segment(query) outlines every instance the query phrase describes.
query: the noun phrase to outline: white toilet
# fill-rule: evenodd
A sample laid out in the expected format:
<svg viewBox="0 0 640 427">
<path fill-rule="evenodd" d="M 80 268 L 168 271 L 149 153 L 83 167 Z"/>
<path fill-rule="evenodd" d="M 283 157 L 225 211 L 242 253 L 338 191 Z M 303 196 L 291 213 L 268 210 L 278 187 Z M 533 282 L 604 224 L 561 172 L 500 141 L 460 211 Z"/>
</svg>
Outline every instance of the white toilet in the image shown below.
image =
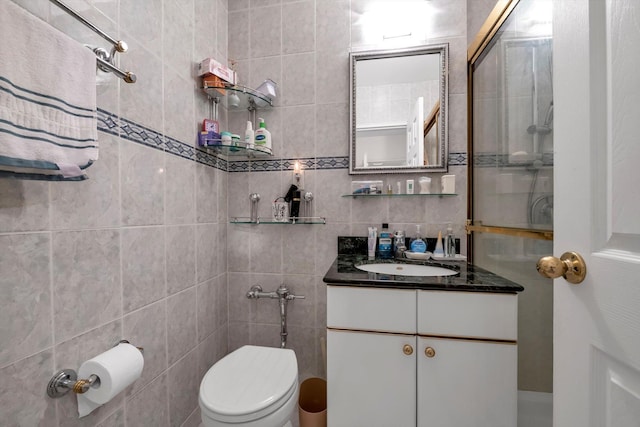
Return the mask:
<svg viewBox="0 0 640 427">
<path fill-rule="evenodd" d="M 211 367 L 202 379 L 199 395 L 199 401 L 202 417 L 202 426 L 207 427 L 234 426 L 239 427 L 289 427 L 296 411 L 299 390 L 298 381 L 298 369 L 296 356 L 293 350 L 287 349 L 252 346 L 244 346 L 226 356 Z"/>
</svg>

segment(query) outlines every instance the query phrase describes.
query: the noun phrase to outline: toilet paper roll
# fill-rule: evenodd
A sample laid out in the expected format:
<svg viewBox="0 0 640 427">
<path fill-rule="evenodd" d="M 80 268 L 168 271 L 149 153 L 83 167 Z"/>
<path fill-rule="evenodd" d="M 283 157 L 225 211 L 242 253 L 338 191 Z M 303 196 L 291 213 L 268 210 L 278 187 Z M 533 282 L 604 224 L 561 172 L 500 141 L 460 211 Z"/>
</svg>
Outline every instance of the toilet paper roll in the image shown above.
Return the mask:
<svg viewBox="0 0 640 427">
<path fill-rule="evenodd" d="M 100 383 L 98 387 L 93 387 L 83 394 L 78 394 L 78 409 L 80 417 L 87 415 L 99 406 L 108 402 L 141 376 L 144 364 L 144 359 L 141 352 L 132 344 L 122 343 L 95 357 L 84 362 L 80 367 L 78 373 L 78 378 L 88 378 L 93 374 L 99 377 Z"/>
</svg>

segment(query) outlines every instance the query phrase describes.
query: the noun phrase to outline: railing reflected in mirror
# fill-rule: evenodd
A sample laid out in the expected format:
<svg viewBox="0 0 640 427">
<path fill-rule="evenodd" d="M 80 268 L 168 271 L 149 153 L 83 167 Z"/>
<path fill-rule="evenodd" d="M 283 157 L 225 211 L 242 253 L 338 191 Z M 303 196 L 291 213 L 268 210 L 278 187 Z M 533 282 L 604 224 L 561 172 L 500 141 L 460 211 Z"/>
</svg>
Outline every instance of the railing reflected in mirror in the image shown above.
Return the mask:
<svg viewBox="0 0 640 427">
<path fill-rule="evenodd" d="M 350 57 L 351 91 L 351 121 L 350 174 L 363 174 L 422 172 L 447 172 L 448 141 L 447 130 L 448 84 L 447 79 L 448 55 L 448 43 L 414 48 L 351 52 Z"/>
</svg>

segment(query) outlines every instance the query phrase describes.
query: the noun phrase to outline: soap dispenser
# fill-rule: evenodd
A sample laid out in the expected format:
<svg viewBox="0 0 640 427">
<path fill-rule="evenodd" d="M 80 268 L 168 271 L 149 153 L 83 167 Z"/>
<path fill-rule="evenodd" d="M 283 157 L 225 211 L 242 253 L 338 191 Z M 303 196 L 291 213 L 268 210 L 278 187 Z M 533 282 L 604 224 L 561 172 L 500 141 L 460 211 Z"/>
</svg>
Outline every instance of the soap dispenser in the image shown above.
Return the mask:
<svg viewBox="0 0 640 427">
<path fill-rule="evenodd" d="M 416 225 L 416 237 L 410 244 L 410 245 L 411 252 L 418 253 L 425 253 L 426 251 L 426 244 L 423 239 L 422 241 L 421 234 L 420 225 Z"/>
</svg>

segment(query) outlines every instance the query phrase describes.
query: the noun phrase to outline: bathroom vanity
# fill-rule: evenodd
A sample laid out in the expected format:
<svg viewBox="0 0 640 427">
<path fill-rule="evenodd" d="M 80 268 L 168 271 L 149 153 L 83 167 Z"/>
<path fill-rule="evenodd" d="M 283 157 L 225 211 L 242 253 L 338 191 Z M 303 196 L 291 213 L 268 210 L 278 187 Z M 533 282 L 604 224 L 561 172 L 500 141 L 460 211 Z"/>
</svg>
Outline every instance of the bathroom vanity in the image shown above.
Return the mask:
<svg viewBox="0 0 640 427">
<path fill-rule="evenodd" d="M 453 262 L 424 263 L 457 270 L 453 276 L 413 277 L 365 272 L 355 266 L 369 262 L 365 256 L 340 255 L 323 278 L 327 285 L 327 325 L 328 425 L 333 427 L 374 426 L 418 426 L 463 427 L 468 426 L 513 427 L 517 424 L 517 293 L 523 290 L 521 286 L 467 263 Z"/>
</svg>

